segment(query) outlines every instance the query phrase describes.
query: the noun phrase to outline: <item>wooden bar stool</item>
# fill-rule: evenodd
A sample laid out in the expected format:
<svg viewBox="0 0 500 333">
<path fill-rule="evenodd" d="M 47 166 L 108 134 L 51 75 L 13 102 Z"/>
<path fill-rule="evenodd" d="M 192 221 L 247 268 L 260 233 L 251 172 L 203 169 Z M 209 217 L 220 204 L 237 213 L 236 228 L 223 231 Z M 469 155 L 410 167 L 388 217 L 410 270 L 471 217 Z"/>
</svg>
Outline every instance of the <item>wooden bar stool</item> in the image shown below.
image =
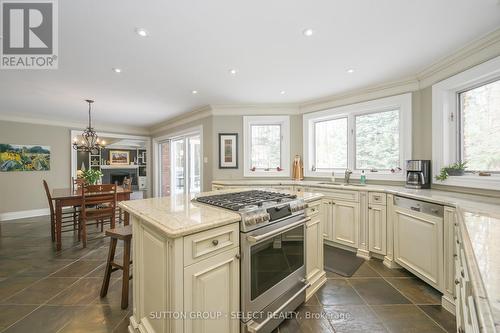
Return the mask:
<svg viewBox="0 0 500 333">
<path fill-rule="evenodd" d="M 123 271 L 122 284 L 121 308 L 125 310 L 128 306 L 129 280 L 133 278 L 130 272 L 130 265 L 132 262 L 130 259 L 132 232 L 132 226 L 128 226 L 105 230 L 105 234 L 111 237 L 109 250 L 105 273 L 101 290 L 100 295 L 101 298 L 107 295 L 111 274 L 113 272 L 120 269 Z M 124 241 L 124 246 L 123 265 L 114 262 L 114 258 L 118 239 Z"/>
</svg>

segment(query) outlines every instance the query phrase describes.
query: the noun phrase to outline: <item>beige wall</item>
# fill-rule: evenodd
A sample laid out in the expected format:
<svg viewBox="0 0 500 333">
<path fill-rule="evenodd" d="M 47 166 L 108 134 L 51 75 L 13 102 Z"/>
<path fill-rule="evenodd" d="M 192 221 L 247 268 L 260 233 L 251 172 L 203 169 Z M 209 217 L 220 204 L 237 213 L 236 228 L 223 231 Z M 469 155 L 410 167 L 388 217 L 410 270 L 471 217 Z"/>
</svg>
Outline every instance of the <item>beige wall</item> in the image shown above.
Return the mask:
<svg viewBox="0 0 500 333">
<path fill-rule="evenodd" d="M 51 147 L 51 164 L 50 171 L 16 172 L 0 172 L 0 213 L 49 208 L 42 184 L 43 178 L 48 182 L 50 189 L 55 188 L 68 187 L 70 183 L 70 145 L 71 141 L 69 128 L 53 126 L 30 124 L 0 121 L 0 143 L 10 144 L 45 145 Z"/>
<path fill-rule="evenodd" d="M 243 179 L 244 172 L 243 168 L 244 164 L 243 147 L 243 116 L 227 116 L 213 116 L 213 136 L 211 140 L 212 146 L 212 156 L 214 157 L 212 162 L 213 170 L 213 180 Z M 238 133 L 238 169 L 219 169 L 218 164 L 219 152 L 218 133 Z M 295 155 L 302 155 L 302 115 L 291 115 L 290 118 L 290 156 L 290 164 L 291 164 Z"/>
</svg>

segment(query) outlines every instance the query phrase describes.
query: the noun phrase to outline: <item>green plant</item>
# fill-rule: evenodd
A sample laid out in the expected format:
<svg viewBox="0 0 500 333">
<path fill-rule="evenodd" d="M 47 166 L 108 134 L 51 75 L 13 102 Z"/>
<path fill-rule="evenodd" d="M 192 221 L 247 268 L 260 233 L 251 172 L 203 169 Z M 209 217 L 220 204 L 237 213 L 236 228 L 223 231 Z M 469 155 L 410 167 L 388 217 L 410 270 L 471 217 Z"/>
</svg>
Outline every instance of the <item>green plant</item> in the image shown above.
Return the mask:
<svg viewBox="0 0 500 333">
<path fill-rule="evenodd" d="M 435 176 L 436 180 L 442 181 L 446 180 L 449 176 L 451 170 L 452 171 L 462 172 L 468 167 L 466 166 L 467 162 L 466 161 L 462 162 L 457 162 L 441 168 L 440 173 L 436 178 Z"/>
<path fill-rule="evenodd" d="M 94 169 L 90 168 L 82 172 L 82 176 L 85 180 L 87 184 L 93 185 L 97 183 L 97 182 L 103 175 L 101 171 L 99 170 Z"/>
</svg>

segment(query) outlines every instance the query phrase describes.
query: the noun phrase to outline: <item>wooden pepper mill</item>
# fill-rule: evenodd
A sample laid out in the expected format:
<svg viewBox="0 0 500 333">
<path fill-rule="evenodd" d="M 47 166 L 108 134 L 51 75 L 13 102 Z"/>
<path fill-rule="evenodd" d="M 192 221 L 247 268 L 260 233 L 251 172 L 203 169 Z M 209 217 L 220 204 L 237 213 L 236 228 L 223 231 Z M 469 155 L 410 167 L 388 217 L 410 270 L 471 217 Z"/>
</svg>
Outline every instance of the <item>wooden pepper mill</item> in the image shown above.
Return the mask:
<svg viewBox="0 0 500 333">
<path fill-rule="evenodd" d="M 292 179 L 295 180 L 303 180 L 303 165 L 301 159 L 302 158 L 298 155 L 296 155 L 293 162 L 292 169 Z"/>
</svg>

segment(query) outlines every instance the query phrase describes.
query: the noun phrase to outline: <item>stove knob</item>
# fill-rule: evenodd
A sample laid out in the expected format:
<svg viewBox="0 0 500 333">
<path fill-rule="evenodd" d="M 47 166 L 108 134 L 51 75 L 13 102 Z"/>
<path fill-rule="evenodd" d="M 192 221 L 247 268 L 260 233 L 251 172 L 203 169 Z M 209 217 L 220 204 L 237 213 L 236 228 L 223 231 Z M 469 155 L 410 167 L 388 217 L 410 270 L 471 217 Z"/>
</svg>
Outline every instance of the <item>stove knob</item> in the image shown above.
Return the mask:
<svg viewBox="0 0 500 333">
<path fill-rule="evenodd" d="M 254 217 L 252 216 L 250 216 L 246 218 L 245 221 L 245 225 L 250 226 L 250 225 L 254 225 L 256 222 Z"/>
</svg>

